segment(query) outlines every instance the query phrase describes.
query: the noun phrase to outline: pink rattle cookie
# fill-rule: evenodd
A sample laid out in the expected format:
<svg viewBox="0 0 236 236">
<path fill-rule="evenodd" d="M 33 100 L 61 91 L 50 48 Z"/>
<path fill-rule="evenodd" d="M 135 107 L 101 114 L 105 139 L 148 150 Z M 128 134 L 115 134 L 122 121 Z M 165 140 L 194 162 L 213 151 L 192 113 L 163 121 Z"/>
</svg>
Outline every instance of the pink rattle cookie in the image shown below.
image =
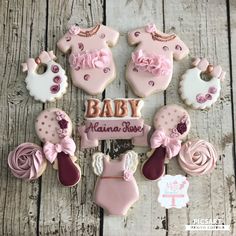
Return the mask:
<svg viewBox="0 0 236 236">
<path fill-rule="evenodd" d="M 76 25 L 71 26 L 68 32 L 58 41 L 57 46 L 62 52 L 67 53 L 70 49 L 71 51 L 69 58 L 72 79 L 75 86 L 80 88 L 87 92 L 88 94 L 95 95 L 102 93 L 106 86 L 115 79 L 116 75 L 116 71 L 114 62 L 111 51 L 109 47 L 115 46 L 118 40 L 119 36 L 118 32 L 104 25 L 99 24 L 94 27 L 87 29 L 83 29 Z"/>
<path fill-rule="evenodd" d="M 68 85 L 67 81 L 67 77 L 64 70 L 59 64 L 54 61 L 56 57 L 53 53 L 53 51 L 48 51 L 50 52 L 42 51 L 38 58 L 34 59 L 35 58 L 29 58 L 26 63 L 22 63 L 23 72 L 27 71 L 27 76 L 25 80 L 27 86 L 26 86 L 29 91 L 30 95 L 34 97 L 35 99 L 40 101 L 44 103 L 48 101 L 49 102 L 55 101 L 57 99 L 62 97 L 65 93 Z M 40 65 L 46 66 L 46 71 L 40 75 L 37 71 Z"/>
<path fill-rule="evenodd" d="M 184 171 L 188 174 L 194 176 L 198 176 L 211 173 L 214 169 L 216 165 L 217 157 L 217 153 L 213 145 L 210 143 L 204 140 L 190 140 L 183 144 L 179 153 L 179 157 L 178 158 L 179 164 Z"/>
<path fill-rule="evenodd" d="M 152 149 L 151 153 L 149 157 L 142 167 L 142 172 L 145 177 L 150 180 L 156 180 L 160 178 L 164 173 L 164 167 L 165 159 L 170 159 L 178 154 L 180 150 L 181 146 L 181 139 L 184 139 L 187 135 L 190 129 L 190 119 L 189 115 L 185 109 L 180 106 L 172 104 L 173 105 L 167 105 L 161 108 L 156 114 L 154 118 L 154 124 L 155 130 L 150 139 L 150 144 Z"/>
<path fill-rule="evenodd" d="M 154 24 L 150 24 L 142 28 L 133 31 L 128 33 L 128 41 L 130 45 L 137 45 L 136 49 L 132 54 L 131 59 L 127 67 L 126 73 L 126 77 L 135 94 L 140 97 L 146 97 L 154 93 L 165 90 L 168 86 L 170 82 L 172 77 L 173 67 L 173 59 L 180 60 L 184 58 L 190 51 L 181 39 L 177 35 L 173 34 L 166 34 L 158 31 Z"/>
<path fill-rule="evenodd" d="M 113 215 L 126 215 L 128 210 L 139 198 L 139 192 L 137 184 L 135 179 L 133 175 L 136 170 L 138 163 L 138 158 L 137 154 L 133 151 L 129 151 L 122 155 L 119 160 L 111 160 L 110 157 L 102 153 L 97 153 L 93 154 L 93 160 L 92 164 L 93 168 L 95 174 L 99 176 L 96 185 L 94 193 L 94 200 L 96 204 L 105 209 L 108 214 Z"/>
<path fill-rule="evenodd" d="M 76 148 L 75 143 L 71 137 L 72 131 L 72 123 L 69 117 L 65 112 L 61 110 L 56 108 L 45 110 L 40 113 L 36 120 L 35 126 L 36 132 L 41 141 L 45 142 L 43 149 L 45 156 L 50 163 L 54 163 L 54 167 L 58 170 L 58 179 L 62 185 L 70 187 L 76 185 L 79 181 L 81 177 L 81 173 L 80 168 L 75 162 L 77 158 L 74 155 Z"/>
<path fill-rule="evenodd" d="M 209 64 L 206 58 L 201 59 L 197 58 L 193 63 L 194 67 L 186 71 L 182 78 L 180 82 L 179 89 L 180 95 L 186 104 L 196 109 L 204 109 L 209 108 L 216 102 L 220 95 L 221 83 L 224 79 L 226 73 L 222 69 L 220 65 L 214 66 Z M 201 74 L 205 74 L 210 76 L 210 80 L 206 81 L 201 78 Z"/>
<path fill-rule="evenodd" d="M 20 178 L 26 180 L 34 180 L 40 177 L 45 170 L 47 165 L 47 161 L 44 155 L 43 151 L 41 147 L 33 143 L 22 143 L 12 151 L 9 153 L 8 158 L 8 165 L 10 168 L 12 173 L 15 177 Z"/>
</svg>

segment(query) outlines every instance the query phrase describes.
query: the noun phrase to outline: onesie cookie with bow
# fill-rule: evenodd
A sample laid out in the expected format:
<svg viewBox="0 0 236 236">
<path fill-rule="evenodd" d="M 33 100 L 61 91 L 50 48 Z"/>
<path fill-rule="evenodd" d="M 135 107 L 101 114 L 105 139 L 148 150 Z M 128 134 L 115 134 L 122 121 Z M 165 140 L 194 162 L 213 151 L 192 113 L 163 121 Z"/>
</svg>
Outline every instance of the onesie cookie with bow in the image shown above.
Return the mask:
<svg viewBox="0 0 236 236">
<path fill-rule="evenodd" d="M 154 118 L 154 126 L 155 130 L 152 135 L 150 139 L 150 145 L 152 149 L 148 158 L 142 167 L 142 172 L 145 178 L 149 180 L 157 180 L 163 175 L 165 170 L 164 166 L 165 162 L 165 159 L 170 159 L 178 154 L 181 148 L 181 140 L 186 137 L 190 129 L 190 119 L 189 115 L 185 109 L 177 105 L 173 104 L 171 105 L 167 105 L 161 108 L 156 114 Z"/>
<path fill-rule="evenodd" d="M 48 52 L 44 51 L 35 59 L 33 58 L 29 58 L 26 63 L 22 63 L 23 72 L 27 71 L 27 76 L 25 80 L 27 89 L 29 90 L 30 95 L 34 97 L 35 100 L 38 100 L 44 103 L 47 102 L 51 102 L 62 97 L 66 92 L 68 85 L 67 81 L 67 77 L 63 68 L 53 60 L 57 59 L 52 50 Z M 40 75 L 38 72 L 39 66 L 46 66 L 46 71 Z"/>
<path fill-rule="evenodd" d="M 37 135 L 44 144 L 43 149 L 45 156 L 50 163 L 53 163 L 55 168 L 58 169 L 58 179 L 62 185 L 70 187 L 76 185 L 79 181 L 81 177 L 81 173 L 80 168 L 75 162 L 77 158 L 76 158 L 74 154 L 76 149 L 76 145 L 74 141 L 71 137 L 72 131 L 72 122 L 68 115 L 63 111 L 57 108 L 53 108 L 46 110 L 42 111 L 38 116 L 36 120 L 35 127 Z"/>
<path fill-rule="evenodd" d="M 173 71 L 173 59 L 180 60 L 184 58 L 189 52 L 189 50 L 185 44 L 177 35 L 173 34 L 166 34 L 159 31 L 154 24 L 149 24 L 146 26 L 129 32 L 128 37 L 128 41 L 130 45 L 138 45 L 132 54 L 127 67 L 126 74 L 126 78 L 133 90 L 136 95 L 140 97 L 146 97 L 152 94 L 157 92 L 166 90 L 171 80 Z"/>
<path fill-rule="evenodd" d="M 71 73 L 72 80 L 74 85 L 82 89 L 86 92 L 91 95 L 96 95 L 102 93 L 106 86 L 115 79 L 116 75 L 116 70 L 110 47 L 115 46 L 118 40 L 120 33 L 104 25 L 99 24 L 94 27 L 85 29 L 83 29 L 76 25 L 71 26 L 68 32 L 58 41 L 57 45 L 60 50 L 65 53 L 71 51 L 69 58 Z"/>
</svg>

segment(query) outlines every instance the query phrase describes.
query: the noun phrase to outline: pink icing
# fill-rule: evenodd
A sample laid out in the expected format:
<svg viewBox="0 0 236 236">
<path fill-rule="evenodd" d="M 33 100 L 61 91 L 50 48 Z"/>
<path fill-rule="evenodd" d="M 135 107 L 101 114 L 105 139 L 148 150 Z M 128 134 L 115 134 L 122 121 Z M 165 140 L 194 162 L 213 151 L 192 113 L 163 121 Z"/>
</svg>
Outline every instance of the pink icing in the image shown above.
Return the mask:
<svg viewBox="0 0 236 236">
<path fill-rule="evenodd" d="M 44 156 L 42 148 L 35 144 L 31 143 L 22 143 L 12 151 L 9 153 L 8 158 L 8 164 L 10 168 L 12 173 L 15 177 L 20 178 L 26 180 L 32 180 L 38 178 L 40 175 L 40 171 L 42 171 L 43 165 L 44 164 L 45 164 L 46 160 Z"/>
<path fill-rule="evenodd" d="M 152 23 L 148 24 L 145 28 L 145 31 L 148 33 L 152 33 L 157 31 L 156 25 Z"/>
<path fill-rule="evenodd" d="M 123 175 L 123 179 L 126 181 L 131 181 L 131 180 L 133 176 L 133 172 L 129 170 L 124 170 Z"/>
<path fill-rule="evenodd" d="M 182 145 L 181 149 L 179 153 L 179 157 L 178 160 L 181 167 L 185 172 L 193 176 L 202 175 L 207 174 L 212 172 L 216 165 L 217 157 L 217 153 L 213 145 L 210 143 L 206 141 L 202 140 L 191 140 Z"/>
<path fill-rule="evenodd" d="M 69 30 L 69 33 L 72 35 L 76 35 L 80 33 L 80 27 L 76 26 L 77 25 L 72 25 Z"/>
<path fill-rule="evenodd" d="M 110 54 L 108 49 L 101 49 L 99 50 L 94 50 L 87 52 L 82 52 L 71 54 L 69 58 L 70 66 L 74 69 L 81 69 L 102 68 L 102 69 L 109 65 L 110 63 Z"/>
<path fill-rule="evenodd" d="M 132 60 L 136 69 L 139 71 L 146 71 L 151 73 L 156 76 L 162 76 L 169 75 L 171 72 L 172 68 L 170 60 L 168 59 L 163 55 L 152 54 L 148 54 L 144 53 L 142 49 L 132 53 Z"/>
</svg>

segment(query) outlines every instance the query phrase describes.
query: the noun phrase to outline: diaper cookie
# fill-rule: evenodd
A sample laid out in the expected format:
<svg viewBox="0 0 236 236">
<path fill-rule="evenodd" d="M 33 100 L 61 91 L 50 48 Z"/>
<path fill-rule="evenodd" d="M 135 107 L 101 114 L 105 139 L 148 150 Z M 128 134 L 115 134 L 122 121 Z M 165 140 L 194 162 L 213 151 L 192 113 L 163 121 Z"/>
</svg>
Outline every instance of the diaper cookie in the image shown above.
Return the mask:
<svg viewBox="0 0 236 236">
<path fill-rule="evenodd" d="M 72 131 L 72 124 L 71 120 L 67 114 L 63 111 L 57 108 L 52 108 L 47 110 L 42 111 L 38 116 L 36 120 L 35 126 L 36 132 L 41 141 L 45 143 L 43 149 L 45 156 L 50 163 L 53 163 L 55 168 L 58 169 L 58 179 L 62 185 L 70 187 L 76 185 L 79 181 L 81 177 L 81 173 L 80 168 L 75 162 L 77 158 L 76 158 L 74 154 L 76 149 L 75 143 L 71 137 Z"/>
<path fill-rule="evenodd" d="M 40 53 L 39 57 L 35 59 L 33 58 L 29 58 L 26 63 L 22 63 L 23 72 L 27 71 L 27 76 L 25 80 L 27 89 L 32 97 L 36 100 L 43 102 L 42 103 L 55 101 L 56 99 L 61 98 L 66 91 L 68 85 L 67 81 L 67 77 L 64 70 L 59 64 L 54 61 L 57 57 L 53 54 L 53 50 L 48 52 L 44 51 Z M 44 65 L 46 67 L 46 71 L 44 73 L 40 74 L 37 72 L 40 65 Z"/>
<path fill-rule="evenodd" d="M 146 97 L 152 94 L 157 92 L 166 90 L 170 82 L 172 77 L 173 67 L 173 59 L 180 60 L 184 58 L 189 52 L 189 50 L 182 40 L 178 36 L 174 34 L 166 34 L 159 31 L 154 24 L 148 24 L 147 26 L 134 30 L 128 34 L 128 41 L 130 45 L 137 45 L 136 49 L 132 54 L 126 70 L 126 78 L 133 90 L 136 95 L 140 97 Z"/>
<path fill-rule="evenodd" d="M 214 66 L 209 64 L 206 58 L 201 59 L 197 58 L 193 63 L 193 68 L 187 70 L 182 77 L 179 86 L 179 92 L 181 97 L 186 104 L 196 109 L 204 109 L 209 108 L 216 102 L 220 95 L 221 83 L 224 79 L 226 73 L 222 69 L 221 65 Z M 210 76 L 210 80 L 206 81 L 201 78 L 201 74 L 205 74 Z"/>
<path fill-rule="evenodd" d="M 149 180 L 157 180 L 163 175 L 165 171 L 164 167 L 165 159 L 170 159 L 178 154 L 180 150 L 181 146 L 181 140 L 186 137 L 190 129 L 190 119 L 189 115 L 185 109 L 177 105 L 173 104 L 171 105 L 167 105 L 161 108 L 156 114 L 154 118 L 154 126 L 155 130 L 150 139 L 150 145 L 152 149 L 147 160 L 144 163 L 142 167 L 142 172 L 145 178 Z"/>
<path fill-rule="evenodd" d="M 210 143 L 204 140 L 198 139 L 194 140 L 190 140 L 183 144 L 179 153 L 178 160 L 179 164 L 184 171 L 188 174 L 192 176 L 198 176 L 211 173 L 213 171 L 216 166 L 217 157 L 217 153 L 213 145 Z"/>
<path fill-rule="evenodd" d="M 92 98 L 88 99 L 85 105 L 86 109 L 85 114 L 85 120 L 84 125 L 78 126 L 78 131 L 80 138 L 80 144 L 81 148 L 86 148 L 97 147 L 99 144 L 99 140 L 118 139 L 131 139 L 133 144 L 139 146 L 148 146 L 147 136 L 150 130 L 150 126 L 146 125 L 141 117 L 141 109 L 143 105 L 143 101 L 140 99 L 129 98 L 127 99 L 122 98 L 116 99 L 109 99 L 107 98 L 102 101 Z"/>
<path fill-rule="evenodd" d="M 8 158 L 8 165 L 11 170 L 12 174 L 16 177 L 27 181 L 34 180 L 40 177 L 45 170 L 47 165 L 47 161 L 44 155 L 43 150 L 41 147 L 33 143 L 22 143 L 12 151 L 9 153 Z"/>
<path fill-rule="evenodd" d="M 129 151 L 126 153 L 121 155 L 119 159 L 111 160 L 110 157 L 102 153 L 94 153 L 93 156 L 92 166 L 95 174 L 99 176 L 95 188 L 94 195 L 94 199 L 95 203 L 101 207 L 110 215 L 125 215 L 129 209 L 139 198 L 139 192 L 137 184 L 135 179 L 133 175 L 136 170 L 138 163 L 138 158 L 137 154 L 133 151 Z"/>
<path fill-rule="evenodd" d="M 94 27 L 85 29 L 80 27 L 76 25 L 71 26 L 68 32 L 58 41 L 57 46 L 62 52 L 66 53 L 71 49 L 71 53 L 69 59 L 72 80 L 74 85 L 82 89 L 86 92 L 91 95 L 96 95 L 102 93 L 106 86 L 115 79 L 116 75 L 116 70 L 114 62 L 111 51 L 109 47 L 115 46 L 118 40 L 120 33 L 106 26 L 99 24 Z"/>
</svg>

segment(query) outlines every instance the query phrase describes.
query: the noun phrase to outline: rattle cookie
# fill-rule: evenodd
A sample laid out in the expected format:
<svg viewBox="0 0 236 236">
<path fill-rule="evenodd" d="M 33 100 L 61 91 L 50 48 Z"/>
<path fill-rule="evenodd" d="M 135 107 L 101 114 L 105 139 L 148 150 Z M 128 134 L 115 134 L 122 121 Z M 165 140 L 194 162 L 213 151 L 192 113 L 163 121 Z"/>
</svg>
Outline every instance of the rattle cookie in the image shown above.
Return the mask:
<svg viewBox="0 0 236 236">
<path fill-rule="evenodd" d="M 189 115 L 185 109 L 180 106 L 172 104 L 173 105 L 167 105 L 161 108 L 156 114 L 154 118 L 154 126 L 155 130 L 150 139 L 150 143 L 152 150 L 150 153 L 148 159 L 144 163 L 142 167 L 142 172 L 145 178 L 149 180 L 156 180 L 160 178 L 164 174 L 165 170 L 164 166 L 165 162 L 165 159 L 170 159 L 178 154 L 180 150 L 181 146 L 181 139 L 186 137 L 190 129 L 190 119 Z"/>
<path fill-rule="evenodd" d="M 94 153 L 93 156 L 92 166 L 95 174 L 99 176 L 95 187 L 94 196 L 94 200 L 96 204 L 103 208 L 110 215 L 126 215 L 128 210 L 139 198 L 139 192 L 137 184 L 135 179 L 133 175 L 136 170 L 138 163 L 138 158 L 137 154 L 133 151 L 129 151 L 126 153 L 121 155 L 119 160 L 111 160 L 110 157 L 100 152 L 98 153 Z"/>
<path fill-rule="evenodd" d="M 43 149 L 45 156 L 50 163 L 54 163 L 54 168 L 58 170 L 58 179 L 62 185 L 70 187 L 76 185 L 79 181 L 81 177 L 81 173 L 80 168 L 75 162 L 77 158 L 74 155 L 76 148 L 75 143 L 71 137 L 72 131 L 72 124 L 71 120 L 67 114 L 63 111 L 56 108 L 52 108 L 47 110 L 42 111 L 38 116 L 36 120 L 35 126 L 36 132 L 41 141 L 45 143 Z"/>
<path fill-rule="evenodd" d="M 132 54 L 126 70 L 126 78 L 133 90 L 136 95 L 140 97 L 146 97 L 154 93 L 165 90 L 168 86 L 171 80 L 173 71 L 173 59 L 180 60 L 184 58 L 189 52 L 189 50 L 182 40 L 178 36 L 174 34 L 166 34 L 159 31 L 154 24 L 148 24 L 147 26 L 137 29 L 133 31 L 128 33 L 128 41 L 130 45 L 137 45 L 136 49 Z"/>
<path fill-rule="evenodd" d="M 47 165 L 47 161 L 44 155 L 43 150 L 41 147 L 33 143 L 22 143 L 12 151 L 9 153 L 8 158 L 8 165 L 10 168 L 12 173 L 15 177 L 30 181 L 30 180 L 34 180 L 40 177 L 45 170 Z"/>
<path fill-rule="evenodd" d="M 40 53 L 39 57 L 35 59 L 33 58 L 29 58 L 26 63 L 22 63 L 23 72 L 27 71 L 27 76 L 25 80 L 27 88 L 31 96 L 33 96 L 35 100 L 38 100 L 44 103 L 48 101 L 49 102 L 55 101 L 57 99 L 62 97 L 65 93 L 68 85 L 67 81 L 67 77 L 64 70 L 59 64 L 54 61 L 56 58 L 52 50 L 48 52 L 44 51 Z M 37 71 L 40 65 L 45 65 L 47 68 L 45 72 L 40 75 Z"/>
<path fill-rule="evenodd" d="M 214 169 L 216 165 L 217 157 L 217 153 L 213 145 L 205 140 L 198 139 L 196 140 L 190 140 L 183 144 L 179 153 L 178 162 L 182 169 L 188 174 L 192 176 L 198 176 L 211 173 Z"/>
<path fill-rule="evenodd" d="M 201 59 L 197 58 L 193 63 L 193 68 L 187 70 L 181 79 L 179 86 L 179 92 L 181 97 L 186 104 L 196 109 L 203 109 L 210 108 L 212 104 L 216 102 L 220 95 L 221 86 L 221 82 L 224 80 L 226 72 L 223 71 L 221 65 L 214 66 L 209 64 L 206 58 Z M 209 81 L 206 81 L 201 78 L 201 74 L 205 74 L 211 77 Z"/>
<path fill-rule="evenodd" d="M 118 40 L 120 33 L 104 25 L 99 24 L 94 27 L 86 29 L 81 28 L 76 25 L 71 26 L 68 32 L 58 41 L 57 45 L 60 50 L 65 53 L 69 52 L 71 49 L 71 53 L 69 59 L 72 80 L 74 85 L 82 89 L 86 92 L 91 95 L 96 95 L 102 93 L 106 86 L 115 79 L 116 75 L 116 71 L 114 62 L 111 51 L 109 47 L 115 46 Z"/>
</svg>

